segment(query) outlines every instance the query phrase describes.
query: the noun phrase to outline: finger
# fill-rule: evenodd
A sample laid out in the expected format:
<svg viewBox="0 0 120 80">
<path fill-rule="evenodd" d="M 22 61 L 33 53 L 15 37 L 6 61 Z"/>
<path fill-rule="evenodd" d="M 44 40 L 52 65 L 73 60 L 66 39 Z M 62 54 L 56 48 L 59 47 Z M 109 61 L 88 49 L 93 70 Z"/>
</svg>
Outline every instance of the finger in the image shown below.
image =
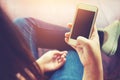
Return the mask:
<svg viewBox="0 0 120 80">
<path fill-rule="evenodd" d="M 69 43 L 69 38 L 65 38 L 65 42 L 73 48 L 75 49 L 75 46 L 70 44 Z"/>
<path fill-rule="evenodd" d="M 57 58 L 57 60 L 61 59 L 61 58 L 60 54 Z"/>
<path fill-rule="evenodd" d="M 58 53 L 59 54 L 54 55 L 54 59 L 58 60 L 62 58 L 65 58 L 68 52 L 66 51 L 62 51 Z"/>
<path fill-rule="evenodd" d="M 72 26 L 72 23 L 68 23 L 67 25 L 71 30 Z"/>
<path fill-rule="evenodd" d="M 77 53 L 81 55 L 83 52 L 83 46 L 80 45 L 76 47 L 77 52 L 78 52 L 80 53 Z"/>
<path fill-rule="evenodd" d="M 69 52 L 65 51 L 56 51 L 58 52 L 54 54 L 54 58 L 56 58 L 62 55 L 65 55 Z"/>
<path fill-rule="evenodd" d="M 54 53 L 53 58 L 54 59 L 59 59 L 62 54 L 60 51 L 58 51 Z"/>
<path fill-rule="evenodd" d="M 66 51 L 61 51 L 57 54 L 60 55 L 67 54 L 69 52 L 65 50 Z"/>
<path fill-rule="evenodd" d="M 61 67 L 66 61 L 66 58 L 61 58 L 63 59 L 56 60 L 56 63 L 55 61 L 56 64 L 55 63 L 56 67 L 57 69 Z"/>
<path fill-rule="evenodd" d="M 66 38 L 69 38 L 70 34 L 70 32 L 66 32 L 65 35 Z"/>
<path fill-rule="evenodd" d="M 65 35 L 65 41 L 68 45 L 69 35 L 70 37 L 70 32 L 66 32 Z"/>
<path fill-rule="evenodd" d="M 62 56 L 61 54 L 61 58 L 65 58 L 67 55 L 65 52 Z"/>
<path fill-rule="evenodd" d="M 61 54 L 61 58 L 65 58 L 68 53 L 67 51 L 63 51 L 62 56 Z"/>
<path fill-rule="evenodd" d="M 77 42 L 76 46 L 83 45 L 88 45 L 89 43 L 89 39 L 88 39 L 84 37 L 80 36 L 77 38 Z"/>
<path fill-rule="evenodd" d="M 63 54 L 67 54 L 69 52 L 67 51 L 62 51 Z"/>
<path fill-rule="evenodd" d="M 65 42 L 68 44 L 69 39 L 67 38 L 65 38 Z"/>
<path fill-rule="evenodd" d="M 61 59 L 58 59 L 58 63 L 62 62 L 63 58 L 59 58 Z"/>
<path fill-rule="evenodd" d="M 59 63 L 63 64 L 66 60 L 66 58 L 61 58 L 58 60 L 58 64 Z"/>
</svg>

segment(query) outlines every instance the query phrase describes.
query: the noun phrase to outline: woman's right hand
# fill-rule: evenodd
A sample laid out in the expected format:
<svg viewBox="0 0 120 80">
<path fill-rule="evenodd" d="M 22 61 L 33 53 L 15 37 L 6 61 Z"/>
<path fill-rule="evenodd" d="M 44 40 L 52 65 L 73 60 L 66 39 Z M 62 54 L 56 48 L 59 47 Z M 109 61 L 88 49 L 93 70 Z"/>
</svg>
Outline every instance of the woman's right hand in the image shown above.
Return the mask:
<svg viewBox="0 0 120 80">
<path fill-rule="evenodd" d="M 66 59 L 67 51 L 60 51 L 56 50 L 52 50 L 47 52 L 43 55 L 36 61 L 40 67 L 43 73 L 53 71 L 58 69 L 62 66 L 63 66 L 66 61 Z"/>
</svg>

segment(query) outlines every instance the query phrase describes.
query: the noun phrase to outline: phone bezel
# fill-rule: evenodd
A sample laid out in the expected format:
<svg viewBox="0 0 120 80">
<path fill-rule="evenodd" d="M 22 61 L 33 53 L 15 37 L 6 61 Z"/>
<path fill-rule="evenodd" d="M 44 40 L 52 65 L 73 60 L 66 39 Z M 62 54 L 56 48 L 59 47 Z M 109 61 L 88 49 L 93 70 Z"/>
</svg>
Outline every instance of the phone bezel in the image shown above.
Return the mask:
<svg viewBox="0 0 120 80">
<path fill-rule="evenodd" d="M 74 25 L 77 14 L 79 8 L 80 9 L 96 12 L 95 13 L 91 27 L 90 33 L 89 34 L 89 38 L 90 38 L 93 27 L 95 23 L 96 17 L 98 12 L 98 8 L 95 6 L 81 3 L 79 4 L 78 4 L 76 8 L 77 8 L 76 11 L 75 16 L 73 22 L 73 24 Z M 72 39 L 70 34 L 68 43 L 72 45 L 75 45 L 77 43 L 76 39 Z M 70 31 L 71 34 L 72 34 L 72 33 L 74 26 L 73 25 L 72 27 Z"/>
</svg>

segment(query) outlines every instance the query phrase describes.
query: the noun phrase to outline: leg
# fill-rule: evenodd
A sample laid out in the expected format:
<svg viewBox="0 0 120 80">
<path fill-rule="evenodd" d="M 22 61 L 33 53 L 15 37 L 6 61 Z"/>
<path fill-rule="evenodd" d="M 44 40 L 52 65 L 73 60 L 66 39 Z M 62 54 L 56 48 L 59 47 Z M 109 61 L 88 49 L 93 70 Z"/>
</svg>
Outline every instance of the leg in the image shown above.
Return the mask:
<svg viewBox="0 0 120 80">
<path fill-rule="evenodd" d="M 67 50 L 72 49 L 71 47 L 66 44 L 64 40 L 64 36 L 65 32 L 69 31 L 69 29 L 67 28 L 56 25 L 51 24 L 44 22 L 43 21 L 32 18 L 20 18 L 22 19 L 18 19 L 14 21 L 15 23 L 18 27 L 28 43 L 35 58 L 37 59 L 39 57 L 38 55 L 38 51 L 37 49 L 38 47 L 43 48 L 54 49 L 63 50 Z"/>
<path fill-rule="evenodd" d="M 37 43 L 38 42 L 40 47 L 50 48 L 54 49 L 63 50 L 71 50 L 72 48 L 65 43 L 64 40 L 64 36 L 65 32 L 69 31 L 69 29 L 67 28 L 56 25 L 51 24 L 38 20 L 36 20 L 32 18 L 31 21 L 36 21 L 36 22 L 38 26 L 37 28 L 36 26 L 36 30 L 38 38 L 37 41 L 38 39 Z M 114 55 L 116 52 L 117 54 L 120 53 L 119 47 L 120 45 L 118 45 L 120 42 L 119 43 L 120 39 L 119 41 L 120 31 L 120 21 L 116 21 L 114 22 L 110 25 L 104 29 L 102 30 L 98 30 L 98 33 L 100 41 L 100 46 L 102 50 L 103 51 L 108 55 Z M 44 41 L 47 40 L 49 41 Z M 42 37 L 39 37 L 40 36 Z"/>
<path fill-rule="evenodd" d="M 30 28 L 27 30 L 32 30 L 27 32 L 27 33 L 31 35 L 32 35 L 32 37 L 34 34 L 34 39 L 32 40 L 33 37 L 32 38 L 30 36 L 31 39 L 29 39 L 30 44 L 32 42 L 35 44 L 31 44 L 32 46 L 36 46 L 37 43 L 37 48 L 38 47 L 51 49 L 66 50 L 71 50 L 72 48 L 65 43 L 64 40 L 64 36 L 65 32 L 69 31 L 69 29 L 67 28 L 56 25 L 50 24 L 33 18 L 23 18 L 25 19 L 17 20 L 16 23 L 18 26 L 23 28 L 23 30 L 25 26 L 26 28 L 24 29 Z M 119 52 L 118 48 L 117 48 L 118 36 L 117 39 L 115 39 L 117 37 L 114 37 L 112 35 L 110 31 L 112 30 L 114 31 L 112 31 L 114 34 L 117 29 L 119 33 L 119 31 L 120 27 L 119 25 L 120 23 L 120 22 L 116 22 L 118 23 L 113 23 L 112 26 L 117 25 L 118 25 L 119 27 L 116 27 L 118 28 L 110 27 L 111 28 L 107 27 L 109 28 L 109 32 L 108 30 L 107 32 L 108 29 L 104 29 L 106 30 L 103 29 L 102 31 L 98 30 L 99 35 L 100 39 L 100 44 L 102 48 L 102 50 L 106 52 L 106 54 L 115 54 L 116 48 L 118 53 L 118 50 Z M 116 40 L 117 40 L 116 43 L 115 41 L 116 46 L 112 48 L 112 46 L 110 47 L 107 45 L 106 44 L 110 43 L 110 44 L 113 43 L 114 43 L 114 42 L 113 38 Z M 111 38 L 112 39 L 104 40 L 106 39 L 106 37 L 105 33 L 106 33 L 107 33 L 111 36 L 112 36 Z M 37 52 L 35 48 L 31 51 L 36 52 Z M 34 53 L 35 56 L 37 56 L 37 53 Z M 111 40 L 113 41 L 111 42 L 110 40 Z M 27 31 L 26 29 L 25 31 Z M 105 40 L 106 42 L 104 42 Z M 34 43 L 35 41 L 36 43 Z M 119 37 L 119 34 L 118 35 Z M 109 53 L 110 52 L 112 53 Z"/>
<path fill-rule="evenodd" d="M 119 40 L 120 34 L 120 21 L 118 20 L 114 22 L 108 26 L 103 29 L 102 32 L 104 33 L 103 40 L 103 45 L 101 47 L 102 51 L 106 53 L 108 55 L 112 55 L 120 53 L 120 49 L 119 51 L 120 45 L 119 46 L 120 40 L 120 38 Z"/>
<path fill-rule="evenodd" d="M 65 32 L 69 31 L 69 29 L 67 28 L 56 25 L 54 25 L 49 23 L 43 22 L 43 21 L 32 18 L 24 18 L 22 19 L 18 19 L 15 21 L 15 25 L 16 23 L 19 29 L 20 27 L 21 32 L 23 33 L 27 41 L 30 46 L 32 51 L 34 54 L 35 58 L 38 58 L 37 49 L 38 47 L 43 48 L 53 49 L 64 50 L 71 50 L 72 48 L 66 44 L 64 40 L 64 36 Z M 100 37 L 101 35 L 100 39 L 101 45 L 102 43 L 102 38 L 103 34 L 102 30 L 100 33 L 98 30 Z"/>
<path fill-rule="evenodd" d="M 43 21 L 32 18 L 24 18 L 22 25 L 23 23 L 24 25 L 24 19 L 27 23 L 27 25 L 34 27 L 36 35 L 37 45 L 38 47 L 45 48 L 53 49 L 64 50 L 71 50 L 72 48 L 66 44 L 64 40 L 64 36 L 65 32 L 71 31 L 67 28 L 62 26 L 61 26 L 48 23 L 44 22 Z M 98 32 L 100 39 L 100 43 L 102 47 L 103 41 L 104 34 L 103 31 L 98 31 Z"/>
<path fill-rule="evenodd" d="M 66 58 L 67 58 L 66 63 L 62 66 L 64 67 L 62 67 L 58 70 L 55 72 L 54 73 L 51 77 L 50 80 L 82 80 L 83 72 L 83 68 L 84 70 L 82 63 L 80 61 L 78 54 L 74 51 L 68 51 L 68 54 Z"/>
<path fill-rule="evenodd" d="M 55 49 L 62 50 L 68 50 L 73 49 L 71 47 L 66 44 L 64 40 L 64 36 L 65 32 L 69 31 L 69 29 L 61 26 L 48 23 L 44 22 L 43 21 L 32 18 L 27 19 L 29 18 L 25 19 L 30 23 L 32 23 L 34 27 L 36 32 L 37 46 L 41 48 Z"/>
<path fill-rule="evenodd" d="M 33 53 L 33 56 L 37 59 L 38 58 L 38 54 L 37 49 L 35 38 L 35 31 L 33 26 L 30 22 L 29 24 L 28 21 L 24 19 L 17 19 L 16 21 L 15 19 L 15 23 L 23 35 L 30 48 L 32 53 Z"/>
</svg>

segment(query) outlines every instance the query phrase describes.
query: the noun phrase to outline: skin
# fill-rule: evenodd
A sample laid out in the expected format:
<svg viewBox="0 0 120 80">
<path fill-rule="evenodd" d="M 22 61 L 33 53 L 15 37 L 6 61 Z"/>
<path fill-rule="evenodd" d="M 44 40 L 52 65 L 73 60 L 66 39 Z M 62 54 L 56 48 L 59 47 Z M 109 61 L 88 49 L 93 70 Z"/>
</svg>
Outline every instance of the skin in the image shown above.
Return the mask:
<svg viewBox="0 0 120 80">
<path fill-rule="evenodd" d="M 99 39 L 96 27 L 94 25 L 94 28 L 93 28 L 91 37 L 88 39 L 85 38 L 81 36 L 78 36 L 77 40 L 77 44 L 75 45 L 71 45 L 77 52 L 82 63 L 84 67 L 84 69 L 83 80 L 103 80 L 103 71 L 102 62 L 100 48 Z M 68 43 L 69 35 L 70 37 L 70 32 L 69 32 L 65 34 L 65 39 L 66 43 Z M 67 25 L 71 28 L 72 26 L 71 24 Z"/>
<path fill-rule="evenodd" d="M 50 51 L 49 51 L 42 56 L 36 61 L 40 67 L 44 75 L 45 72 L 53 71 L 58 69 L 65 63 L 66 59 L 67 51 L 63 51 L 54 50 Z"/>
<path fill-rule="evenodd" d="M 98 36 L 96 27 L 95 26 L 92 33 L 92 37 L 91 35 L 90 39 L 87 39 L 83 37 L 79 36 L 77 39 L 77 44 L 73 46 L 74 45 L 71 45 L 77 52 L 84 67 L 84 69 L 83 80 L 103 80 L 103 71 L 102 64 L 101 55 L 99 42 L 99 38 Z M 36 61 L 41 69 L 44 75 L 45 72 L 47 72 L 59 69 L 65 62 L 66 60 L 67 51 L 63 51 L 53 50 L 54 51 L 50 51 L 46 53 Z M 65 40 L 67 44 L 68 42 L 68 38 L 69 40 L 70 33 L 66 33 L 65 36 Z M 2 7 L 4 7 L 6 11 L 7 11 L 7 7 L 6 6 L 5 8 L 3 4 Z M 71 28 L 73 26 L 70 24 L 67 26 Z M 18 74 L 17 76 L 19 77 L 20 75 Z M 25 79 L 23 78 L 25 77 L 21 78 L 21 79 Z"/>
<path fill-rule="evenodd" d="M 102 62 L 100 48 L 99 39 L 96 27 L 94 27 L 90 39 L 87 39 L 81 36 L 78 36 L 77 40 L 77 44 L 76 45 L 72 45 L 68 44 L 69 45 L 73 47 L 77 52 L 82 63 L 84 67 L 84 69 L 83 80 L 103 80 L 103 71 Z M 63 51 L 53 50 L 54 51 L 50 51 L 46 53 L 40 58 L 36 61 L 39 65 L 44 75 L 45 72 L 47 72 L 59 69 L 65 62 L 66 60 L 67 51 Z M 68 33 L 65 33 L 65 42 L 68 43 L 69 38 L 70 34 L 70 32 L 66 32 Z M 67 24 L 69 25 L 67 26 L 71 28 L 72 26 L 71 24 Z"/>
</svg>

